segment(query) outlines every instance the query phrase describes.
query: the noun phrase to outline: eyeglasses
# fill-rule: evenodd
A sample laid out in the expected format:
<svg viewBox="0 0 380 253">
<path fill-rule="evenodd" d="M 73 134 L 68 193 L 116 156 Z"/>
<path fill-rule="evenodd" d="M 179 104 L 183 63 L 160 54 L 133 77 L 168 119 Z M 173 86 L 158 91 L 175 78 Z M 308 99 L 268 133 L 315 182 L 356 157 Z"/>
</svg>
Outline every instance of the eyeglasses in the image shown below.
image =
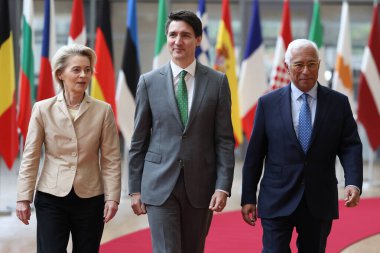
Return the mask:
<svg viewBox="0 0 380 253">
<path fill-rule="evenodd" d="M 299 63 L 301 62 L 291 64 L 292 68 L 296 71 L 299 72 L 303 71 L 305 66 L 309 69 L 308 70 L 312 71 L 317 69 L 319 65 L 319 62 L 313 61 L 311 62 L 309 62 L 305 64 L 303 63 Z"/>
</svg>

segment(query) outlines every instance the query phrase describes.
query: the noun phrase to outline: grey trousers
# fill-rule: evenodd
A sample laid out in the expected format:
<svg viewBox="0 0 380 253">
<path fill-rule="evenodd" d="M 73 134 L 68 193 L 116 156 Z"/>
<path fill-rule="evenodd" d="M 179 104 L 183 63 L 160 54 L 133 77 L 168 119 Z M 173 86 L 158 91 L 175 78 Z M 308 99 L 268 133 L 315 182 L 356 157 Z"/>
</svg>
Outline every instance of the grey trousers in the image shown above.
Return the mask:
<svg viewBox="0 0 380 253">
<path fill-rule="evenodd" d="M 153 253 L 200 253 L 204 252 L 205 242 L 211 222 L 213 213 L 207 208 L 194 208 L 190 203 L 186 193 L 184 182 L 183 174 L 182 172 L 172 193 L 168 199 L 160 206 L 147 205 L 147 211 L 152 240 L 153 248 Z"/>
</svg>

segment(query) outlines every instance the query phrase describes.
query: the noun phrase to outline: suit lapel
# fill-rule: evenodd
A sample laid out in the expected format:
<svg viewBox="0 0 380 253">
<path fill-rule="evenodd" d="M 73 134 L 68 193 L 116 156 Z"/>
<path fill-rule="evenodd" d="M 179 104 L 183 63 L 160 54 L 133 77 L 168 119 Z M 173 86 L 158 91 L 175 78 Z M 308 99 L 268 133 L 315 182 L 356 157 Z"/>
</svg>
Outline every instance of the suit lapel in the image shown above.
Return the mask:
<svg viewBox="0 0 380 253">
<path fill-rule="evenodd" d="M 67 118 L 71 121 L 71 118 L 68 111 L 67 107 L 65 103 L 65 100 L 63 96 L 63 92 L 62 92 L 57 95 L 57 99 L 58 103 L 57 102 L 58 107 Z"/>
<path fill-rule="evenodd" d="M 311 147 L 321 126 L 323 125 L 323 121 L 328 110 L 328 95 L 327 93 L 322 86 L 318 83 L 317 94 L 317 105 L 315 117 L 310 144 L 310 148 Z"/>
<path fill-rule="evenodd" d="M 189 118 L 188 123 L 185 129 L 185 131 L 187 130 L 194 119 L 195 118 L 200 107 L 208 84 L 207 69 L 202 65 L 198 62 L 197 63 L 195 73 L 194 89 L 193 93 L 193 97 Z"/>
<path fill-rule="evenodd" d="M 91 99 L 87 94 L 88 93 L 86 93 L 81 105 L 79 109 L 79 111 L 77 115 L 74 120 L 74 122 L 78 120 L 88 109 L 90 105 Z"/>
<path fill-rule="evenodd" d="M 283 91 L 280 95 L 281 96 L 279 105 L 281 114 L 284 124 L 285 127 L 288 133 L 294 141 L 298 143 L 299 149 L 303 152 L 295 131 L 294 128 L 292 116 L 291 103 L 291 89 L 289 84 Z"/>
<path fill-rule="evenodd" d="M 179 114 L 178 106 L 177 106 L 175 94 L 174 89 L 173 79 L 173 75 L 171 70 L 170 63 L 168 63 L 161 71 L 160 73 L 162 77 L 162 82 L 164 83 L 166 90 L 168 100 L 170 108 L 172 111 L 175 117 L 178 124 L 180 125 L 181 129 L 183 129 L 183 127 Z"/>
</svg>

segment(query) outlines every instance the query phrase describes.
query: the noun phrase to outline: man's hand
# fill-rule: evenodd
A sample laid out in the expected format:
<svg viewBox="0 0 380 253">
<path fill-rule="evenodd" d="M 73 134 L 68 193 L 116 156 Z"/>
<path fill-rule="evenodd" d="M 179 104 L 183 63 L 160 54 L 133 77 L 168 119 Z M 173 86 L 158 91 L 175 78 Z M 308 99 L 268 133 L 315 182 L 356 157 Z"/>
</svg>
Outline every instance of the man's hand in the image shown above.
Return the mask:
<svg viewBox="0 0 380 253">
<path fill-rule="evenodd" d="M 241 211 L 243 220 L 249 225 L 254 226 L 257 219 L 256 206 L 255 204 L 246 204 L 242 207 Z"/>
<path fill-rule="evenodd" d="M 136 215 L 146 214 L 146 209 L 145 204 L 141 202 L 141 194 L 139 193 L 134 193 L 131 198 L 131 207 Z"/>
<path fill-rule="evenodd" d="M 348 207 L 356 207 L 358 204 L 360 200 L 360 193 L 358 189 L 352 186 L 347 186 L 345 189 L 345 206 Z"/>
<path fill-rule="evenodd" d="M 16 210 L 16 214 L 19 220 L 20 219 L 25 225 L 29 225 L 29 221 L 31 216 L 31 212 L 30 201 L 24 200 L 26 201 L 17 201 Z"/>
<path fill-rule="evenodd" d="M 106 223 L 112 219 L 115 215 L 118 210 L 118 203 L 115 201 L 109 200 L 105 202 L 104 211 L 104 216 L 103 214 L 104 220 L 105 224 Z"/>
<path fill-rule="evenodd" d="M 219 191 L 215 191 L 215 192 L 212 197 L 209 205 L 209 209 L 213 211 L 220 212 L 224 209 L 227 203 L 227 195 L 225 192 Z"/>
</svg>

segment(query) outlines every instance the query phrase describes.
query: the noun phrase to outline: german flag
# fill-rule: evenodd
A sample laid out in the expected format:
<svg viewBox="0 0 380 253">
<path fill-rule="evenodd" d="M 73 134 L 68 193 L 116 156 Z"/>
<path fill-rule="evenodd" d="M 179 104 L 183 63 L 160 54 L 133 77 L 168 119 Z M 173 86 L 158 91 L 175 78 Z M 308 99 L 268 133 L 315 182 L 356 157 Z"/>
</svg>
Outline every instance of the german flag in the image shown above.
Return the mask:
<svg viewBox="0 0 380 253">
<path fill-rule="evenodd" d="M 95 73 L 93 79 L 92 79 L 91 96 L 100 100 L 108 102 L 112 107 L 112 109 L 116 118 L 115 93 L 115 78 L 113 60 L 112 37 L 110 18 L 110 5 L 108 0 L 99 1 L 97 17 L 98 17 L 96 30 L 95 51 L 97 55 L 97 61 L 95 67 Z"/>
<path fill-rule="evenodd" d="M 18 153 L 18 139 L 17 130 L 16 111 L 15 88 L 15 79 L 13 43 L 12 33 L 10 27 L 8 0 L 0 0 L 0 75 L 0 150 L 0 154 L 3 158 L 8 168 L 11 169 Z"/>
</svg>

